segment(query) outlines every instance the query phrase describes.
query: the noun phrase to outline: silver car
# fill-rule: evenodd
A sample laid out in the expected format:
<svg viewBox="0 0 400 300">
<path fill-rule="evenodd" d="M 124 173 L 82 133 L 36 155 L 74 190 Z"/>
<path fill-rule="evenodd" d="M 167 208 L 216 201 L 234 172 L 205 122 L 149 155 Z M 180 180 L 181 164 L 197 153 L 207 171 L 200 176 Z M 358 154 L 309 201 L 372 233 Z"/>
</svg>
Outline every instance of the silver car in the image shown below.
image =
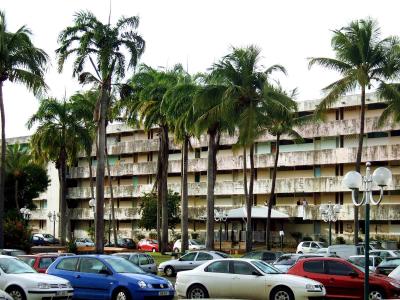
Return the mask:
<svg viewBox="0 0 400 300">
<path fill-rule="evenodd" d="M 112 254 L 127 259 L 133 263 L 138 266 L 144 271 L 148 273 L 157 274 L 157 267 L 155 262 L 151 255 L 145 253 L 130 252 L 126 252 L 122 253 L 118 253 Z"/>
<path fill-rule="evenodd" d="M 215 251 L 194 251 L 186 254 L 182 256 L 178 259 L 169 260 L 162 263 L 158 266 L 158 271 L 165 274 L 167 276 L 174 276 L 177 272 L 187 270 L 191 270 L 210 260 L 225 258 L 230 257 L 226 254 L 221 252 Z"/>
</svg>

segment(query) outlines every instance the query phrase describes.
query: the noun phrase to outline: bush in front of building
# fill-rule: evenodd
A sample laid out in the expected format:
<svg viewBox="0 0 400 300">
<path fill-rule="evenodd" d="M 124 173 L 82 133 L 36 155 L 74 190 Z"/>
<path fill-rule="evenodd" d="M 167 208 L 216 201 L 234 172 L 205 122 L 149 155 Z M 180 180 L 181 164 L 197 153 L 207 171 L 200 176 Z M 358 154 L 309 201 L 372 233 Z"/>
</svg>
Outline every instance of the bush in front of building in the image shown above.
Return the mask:
<svg viewBox="0 0 400 300">
<path fill-rule="evenodd" d="M 335 239 L 335 244 L 346 244 L 346 243 L 345 239 L 341 236 L 337 236 Z"/>
<path fill-rule="evenodd" d="M 308 236 L 304 236 L 302 240 L 303 241 L 313 241 L 312 237 Z"/>
<path fill-rule="evenodd" d="M 14 249 L 18 249 L 23 250 L 29 254 L 31 246 L 31 236 L 32 232 L 27 225 L 26 221 L 21 219 L 18 215 L 11 214 L 7 214 L 6 218 L 4 220 L 4 236 L 5 248 Z"/>
</svg>

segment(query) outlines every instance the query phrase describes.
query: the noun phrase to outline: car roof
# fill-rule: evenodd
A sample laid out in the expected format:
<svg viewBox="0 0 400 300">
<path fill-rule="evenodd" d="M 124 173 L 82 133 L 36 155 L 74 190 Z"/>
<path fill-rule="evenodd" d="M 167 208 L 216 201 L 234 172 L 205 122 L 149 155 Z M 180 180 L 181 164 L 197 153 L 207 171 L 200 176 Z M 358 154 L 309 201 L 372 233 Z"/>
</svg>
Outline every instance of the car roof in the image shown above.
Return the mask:
<svg viewBox="0 0 400 300">
<path fill-rule="evenodd" d="M 310 257 L 302 259 L 301 260 L 302 262 L 306 261 L 321 260 L 325 260 L 338 261 L 342 262 L 344 261 L 348 262 L 345 259 L 336 257 L 331 257 L 319 256 L 317 257 Z"/>
<path fill-rule="evenodd" d="M 358 257 L 363 258 L 366 256 L 364 255 L 351 255 L 353 256 L 349 256 L 349 258 L 360 258 Z M 372 257 L 373 258 L 380 257 L 376 255 L 369 255 L 370 259 Z"/>
</svg>

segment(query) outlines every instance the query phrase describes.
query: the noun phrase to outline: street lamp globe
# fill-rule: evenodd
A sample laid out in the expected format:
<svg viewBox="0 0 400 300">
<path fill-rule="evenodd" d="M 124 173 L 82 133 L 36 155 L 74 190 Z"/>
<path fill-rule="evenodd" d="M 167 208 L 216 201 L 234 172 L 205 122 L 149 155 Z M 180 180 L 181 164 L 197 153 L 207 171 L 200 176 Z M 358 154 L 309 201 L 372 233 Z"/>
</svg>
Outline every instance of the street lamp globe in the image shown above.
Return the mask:
<svg viewBox="0 0 400 300">
<path fill-rule="evenodd" d="M 362 185 L 362 175 L 359 173 L 355 171 L 351 171 L 347 173 L 346 174 L 343 179 L 343 182 L 346 187 L 350 189 L 359 189 Z"/>
<path fill-rule="evenodd" d="M 96 204 L 95 199 L 91 199 L 89 202 L 89 206 L 93 208 L 97 205 Z"/>
<path fill-rule="evenodd" d="M 384 187 L 388 185 L 392 177 L 392 174 L 390 170 L 384 167 L 379 167 L 373 172 L 372 177 L 373 182 L 377 184 L 380 187 Z"/>
</svg>

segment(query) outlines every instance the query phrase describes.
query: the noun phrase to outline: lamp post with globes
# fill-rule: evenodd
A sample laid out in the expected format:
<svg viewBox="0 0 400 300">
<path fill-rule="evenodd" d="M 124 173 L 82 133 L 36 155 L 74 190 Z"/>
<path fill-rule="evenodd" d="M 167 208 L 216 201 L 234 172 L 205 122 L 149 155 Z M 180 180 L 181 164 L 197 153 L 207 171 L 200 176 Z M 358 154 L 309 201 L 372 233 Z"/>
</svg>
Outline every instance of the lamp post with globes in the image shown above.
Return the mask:
<svg viewBox="0 0 400 300">
<path fill-rule="evenodd" d="M 222 222 L 225 222 L 227 219 L 227 215 L 226 211 L 222 210 L 219 210 L 215 209 L 214 212 L 214 220 L 217 222 L 219 222 L 219 242 L 220 246 L 219 249 L 221 252 L 222 246 Z"/>
<path fill-rule="evenodd" d="M 369 237 L 370 215 L 370 205 L 378 205 L 381 201 L 383 199 L 384 189 L 389 183 L 392 177 L 392 174 L 390 170 L 384 167 L 380 167 L 375 170 L 371 176 L 371 162 L 366 162 L 366 173 L 363 177 L 359 172 L 353 171 L 348 172 L 343 178 L 343 182 L 346 187 L 352 190 L 352 200 L 355 206 L 365 205 L 365 254 L 364 287 L 364 298 L 365 300 L 369 299 Z M 373 184 L 379 187 L 380 193 L 379 199 L 375 201 L 372 194 Z M 361 187 L 363 188 L 362 200 L 358 202 L 357 200 L 356 194 Z"/>
<path fill-rule="evenodd" d="M 336 222 L 338 218 L 337 216 L 340 211 L 341 207 L 340 205 L 336 204 L 334 205 L 329 201 L 328 205 L 324 204 L 319 207 L 323 222 L 329 222 L 329 246 L 331 246 L 332 242 L 332 222 Z"/>
<path fill-rule="evenodd" d="M 59 222 L 60 218 L 60 215 L 57 211 L 57 214 L 54 210 L 53 212 L 50 211 L 47 216 L 48 216 L 49 221 L 52 222 L 53 222 L 53 234 L 54 238 L 56 237 L 55 232 L 56 222 Z"/>
<path fill-rule="evenodd" d="M 32 213 L 30 209 L 25 206 L 24 207 L 20 209 L 20 212 L 22 216 L 26 223 L 27 226 Z"/>
</svg>

